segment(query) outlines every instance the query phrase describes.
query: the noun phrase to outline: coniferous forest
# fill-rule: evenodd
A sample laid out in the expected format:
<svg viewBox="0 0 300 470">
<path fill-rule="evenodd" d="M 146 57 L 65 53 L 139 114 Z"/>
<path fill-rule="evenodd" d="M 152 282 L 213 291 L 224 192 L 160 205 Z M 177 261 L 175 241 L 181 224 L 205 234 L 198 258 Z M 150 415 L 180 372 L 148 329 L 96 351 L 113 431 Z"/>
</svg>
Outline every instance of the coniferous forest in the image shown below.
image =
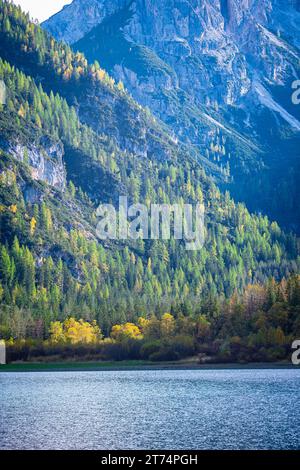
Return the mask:
<svg viewBox="0 0 300 470">
<path fill-rule="evenodd" d="M 142 359 L 152 361 L 173 361 L 198 355 L 200 361 L 234 362 L 286 360 L 290 356 L 292 342 L 300 336 L 300 244 L 296 234 L 259 211 L 250 212 L 244 203 L 235 201 L 228 191 L 223 190 L 189 147 L 178 139 L 161 120 L 134 100 L 122 82 L 115 81 L 98 62 L 89 63 L 83 54 L 56 40 L 12 3 L 0 0 L 0 79 L 6 86 L 6 100 L 0 107 L 0 339 L 6 340 L 9 361 L 73 358 L 100 360 Z M 117 204 L 119 195 L 126 195 L 131 203 L 156 204 L 205 204 L 205 245 L 200 251 L 186 251 L 184 242 L 176 240 L 120 240 L 100 241 L 96 235 L 97 208 L 100 203 Z M 222 169 L 224 178 L 230 178 L 230 167 Z"/>
</svg>

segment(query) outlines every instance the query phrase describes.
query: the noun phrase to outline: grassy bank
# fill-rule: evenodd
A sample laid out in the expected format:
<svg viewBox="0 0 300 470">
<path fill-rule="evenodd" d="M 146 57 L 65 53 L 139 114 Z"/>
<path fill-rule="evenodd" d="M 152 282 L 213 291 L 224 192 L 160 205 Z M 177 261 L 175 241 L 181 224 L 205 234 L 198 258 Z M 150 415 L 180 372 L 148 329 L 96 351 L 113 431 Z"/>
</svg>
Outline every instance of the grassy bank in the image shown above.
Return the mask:
<svg viewBox="0 0 300 470">
<path fill-rule="evenodd" d="M 200 364 L 194 361 L 187 361 L 167 362 L 155 363 L 147 361 L 113 361 L 109 362 L 60 362 L 38 363 L 16 363 L 4 365 L 0 365 L 0 372 L 35 372 L 80 371 L 119 371 L 126 370 L 130 371 L 135 370 L 166 370 L 171 369 L 184 370 L 193 369 L 197 370 L 232 369 L 267 369 L 290 368 L 297 368 L 288 362 L 268 363 L 254 363 L 240 364 L 236 363 L 220 364 Z"/>
</svg>

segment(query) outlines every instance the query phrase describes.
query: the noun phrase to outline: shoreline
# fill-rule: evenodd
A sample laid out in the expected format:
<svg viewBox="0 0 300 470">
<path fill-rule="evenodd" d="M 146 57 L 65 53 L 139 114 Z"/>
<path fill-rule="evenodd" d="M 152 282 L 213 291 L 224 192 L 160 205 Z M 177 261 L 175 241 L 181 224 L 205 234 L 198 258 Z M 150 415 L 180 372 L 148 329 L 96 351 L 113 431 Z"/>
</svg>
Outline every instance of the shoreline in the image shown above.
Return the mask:
<svg viewBox="0 0 300 470">
<path fill-rule="evenodd" d="M 80 362 L 64 361 L 66 362 L 32 363 L 13 363 L 5 365 L 0 365 L 0 373 L 19 372 L 93 372 L 102 371 L 113 372 L 120 371 L 136 371 L 159 370 L 220 370 L 235 369 L 239 370 L 256 369 L 300 369 L 289 362 L 267 363 L 221 363 L 199 364 L 195 362 L 170 362 L 154 363 L 143 361 L 98 362 Z"/>
</svg>

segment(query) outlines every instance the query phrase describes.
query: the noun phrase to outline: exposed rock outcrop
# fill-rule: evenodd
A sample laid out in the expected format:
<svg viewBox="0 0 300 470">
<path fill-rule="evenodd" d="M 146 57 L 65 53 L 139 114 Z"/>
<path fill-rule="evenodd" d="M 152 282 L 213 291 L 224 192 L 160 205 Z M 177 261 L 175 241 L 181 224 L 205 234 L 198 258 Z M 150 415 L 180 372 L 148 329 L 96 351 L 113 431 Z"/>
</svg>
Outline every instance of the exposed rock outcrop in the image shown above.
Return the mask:
<svg viewBox="0 0 300 470">
<path fill-rule="evenodd" d="M 246 202 L 251 210 L 262 210 L 288 226 L 295 215 L 295 207 L 279 198 L 290 177 L 286 174 L 288 167 L 296 169 L 298 157 L 300 118 L 300 107 L 291 105 L 292 82 L 300 76 L 300 38 L 298 27 L 300 20 L 299 3 L 294 0 L 149 0 L 74 0 L 72 4 L 46 22 L 44 26 L 57 38 L 66 40 L 85 53 L 90 61 L 96 59 L 118 80 L 122 80 L 135 99 L 146 106 L 172 129 L 177 138 L 195 150 L 208 169 L 218 169 L 235 197 Z M 294 196 L 299 186 L 297 177 L 290 186 Z M 296 211 L 300 215 L 300 205 Z"/>
<path fill-rule="evenodd" d="M 52 142 L 47 138 L 42 138 L 39 144 L 34 143 L 27 145 L 23 143 L 1 140 L 0 145 L 1 149 L 5 151 L 13 157 L 29 166 L 31 175 L 33 179 L 46 182 L 48 184 L 62 191 L 65 189 L 66 183 L 66 173 L 63 161 L 63 148 L 61 144 Z"/>
</svg>

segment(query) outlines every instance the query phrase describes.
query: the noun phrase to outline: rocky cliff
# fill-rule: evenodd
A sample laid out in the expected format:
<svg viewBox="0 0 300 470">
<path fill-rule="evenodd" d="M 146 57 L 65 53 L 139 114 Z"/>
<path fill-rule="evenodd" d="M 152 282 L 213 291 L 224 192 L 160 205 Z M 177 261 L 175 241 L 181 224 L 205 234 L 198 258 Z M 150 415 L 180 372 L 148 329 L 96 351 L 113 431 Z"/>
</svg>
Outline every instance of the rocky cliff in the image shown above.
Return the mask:
<svg viewBox="0 0 300 470">
<path fill-rule="evenodd" d="M 166 312 L 197 318 L 200 312 L 210 318 L 220 311 L 217 298 L 231 298 L 249 285 L 260 285 L 271 277 L 281 279 L 299 271 L 299 248 L 297 239 L 264 217 L 249 213 L 243 204 L 236 204 L 228 194 L 224 196 L 203 169 L 204 164 L 212 172 L 223 165 L 222 160 L 229 159 L 228 144 L 240 148 L 245 164 L 245 173 L 254 178 L 252 164 L 263 160 L 263 153 L 255 139 L 238 127 L 238 120 L 229 105 L 215 99 L 205 102 L 193 95 L 193 81 L 189 90 L 174 64 L 148 45 L 135 43 L 125 32 L 135 17 L 134 4 L 126 5 L 106 17 L 98 27 L 85 36 L 86 44 L 95 36 L 93 44 L 108 50 L 103 56 L 112 63 L 112 69 L 136 74 L 136 88 L 149 102 L 157 97 L 157 115 L 175 117 L 165 126 L 137 103 L 96 64 L 89 64 L 84 56 L 75 52 L 65 44 L 56 42 L 11 2 L 0 0 L 0 76 L 7 88 L 7 105 L 0 107 L 0 249 L 2 261 L 0 270 L 1 310 L 0 326 L 9 338 L 14 336 L 4 325 L 19 324 L 28 311 L 28 330 L 32 336 L 32 317 L 41 325 L 56 319 L 66 319 L 71 315 L 91 321 L 95 318 L 104 331 L 110 331 L 111 325 L 134 321 L 142 314 L 146 317 L 154 311 L 159 317 Z M 129 202 L 179 204 L 185 201 L 194 206 L 202 200 L 205 206 L 205 247 L 192 253 L 186 250 L 185 240 L 98 240 L 96 230 L 99 220 L 97 208 L 99 204 L 112 203 L 117 208 L 119 195 L 127 195 Z M 202 129 L 196 147 L 192 135 L 198 127 Z M 209 152 L 207 156 L 194 150 L 200 145 Z M 207 79 L 213 79 L 213 69 L 206 67 Z M 255 85 L 264 98 L 261 82 L 258 78 Z M 68 183 L 65 191 L 60 185 L 66 177 Z M 290 196 L 290 183 L 289 188 L 279 196 Z M 183 133 L 174 138 L 176 126 Z M 142 94 L 142 82 L 148 91 Z M 160 76 L 164 85 L 158 88 Z M 89 54 L 97 52 L 89 47 Z"/>
<path fill-rule="evenodd" d="M 90 60 L 96 59 L 118 79 L 122 80 L 133 95 L 142 105 L 147 106 L 173 130 L 177 137 L 198 152 L 212 171 L 217 171 L 237 199 L 245 200 L 252 210 L 262 210 L 289 226 L 296 228 L 295 213 L 300 214 L 299 205 L 290 202 L 299 199 L 297 192 L 299 177 L 298 153 L 300 124 L 299 108 L 291 103 L 292 83 L 299 75 L 299 36 L 297 25 L 300 21 L 299 2 L 276 0 L 168 0 L 139 0 L 130 2 L 125 0 L 76 0 L 64 10 L 50 19 L 43 25 L 56 37 L 65 40 L 84 52 Z M 292 193 L 284 202 L 277 196 L 286 188 L 287 180 Z M 293 177 L 287 175 L 287 166 L 292 169 Z"/>
<path fill-rule="evenodd" d="M 66 172 L 63 160 L 63 155 L 64 153 L 62 145 L 56 142 L 51 142 L 50 138 L 41 138 L 39 142 L 28 144 L 24 144 L 24 141 L 12 140 L 8 140 L 1 138 L 0 143 L 0 149 L 12 156 L 19 161 L 27 165 L 32 178 L 34 180 L 42 181 L 64 192 L 66 185 Z"/>
</svg>

